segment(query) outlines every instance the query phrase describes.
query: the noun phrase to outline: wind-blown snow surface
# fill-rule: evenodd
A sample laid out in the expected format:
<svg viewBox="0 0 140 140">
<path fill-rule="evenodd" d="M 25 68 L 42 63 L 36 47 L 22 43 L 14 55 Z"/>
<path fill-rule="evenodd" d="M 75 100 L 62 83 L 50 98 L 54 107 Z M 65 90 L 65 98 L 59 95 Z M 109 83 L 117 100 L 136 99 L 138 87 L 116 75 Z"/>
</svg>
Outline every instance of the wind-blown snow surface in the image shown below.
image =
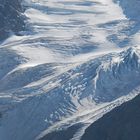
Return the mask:
<svg viewBox="0 0 140 140">
<path fill-rule="evenodd" d="M 49 133 L 55 130 L 69 127 L 76 123 L 82 123 L 83 127 L 79 131 L 74 134 L 73 139 L 80 139 L 88 125 L 116 106 L 132 98 L 139 93 L 140 79 L 140 63 L 139 20 L 134 20 L 131 16 L 126 8 L 128 3 L 115 3 L 111 0 L 95 0 L 91 1 L 73 0 L 51 0 L 33 1 L 27 0 L 22 2 L 23 6 L 26 7 L 25 14 L 28 19 L 27 23 L 31 28 L 31 32 L 24 32 L 22 37 L 13 35 L 1 44 L 0 53 L 0 118 L 0 137 L 4 140 L 30 140 L 42 138 Z M 138 19 L 137 12 L 134 12 L 135 19 Z M 129 4 L 130 10 L 134 9 Z"/>
</svg>

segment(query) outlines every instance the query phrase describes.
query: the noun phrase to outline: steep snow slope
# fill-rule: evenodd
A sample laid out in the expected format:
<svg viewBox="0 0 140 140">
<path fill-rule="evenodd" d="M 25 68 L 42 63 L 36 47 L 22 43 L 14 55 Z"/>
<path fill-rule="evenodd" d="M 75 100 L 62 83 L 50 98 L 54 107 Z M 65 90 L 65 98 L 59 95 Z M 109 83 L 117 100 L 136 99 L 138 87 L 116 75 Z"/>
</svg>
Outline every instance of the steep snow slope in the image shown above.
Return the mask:
<svg viewBox="0 0 140 140">
<path fill-rule="evenodd" d="M 1 60 L 0 79 L 0 124 L 0 135 L 3 140 L 29 140 L 38 139 L 57 129 L 68 128 L 78 122 L 84 126 L 74 134 L 73 139 L 80 139 L 88 125 L 116 106 L 127 100 L 132 98 L 139 93 L 140 75 L 140 65 L 139 28 L 136 28 L 136 24 L 132 20 L 128 19 L 119 5 L 110 0 L 89 1 L 75 0 L 65 1 L 49 0 L 35 1 L 23 0 L 22 5 L 26 8 L 25 13 L 28 19 L 27 25 L 31 27 L 31 32 L 24 32 L 24 36 L 19 36 L 13 35 L 1 44 L 0 53 Z M 122 47 L 131 46 L 125 49 Z M 136 45 L 138 47 L 132 47 Z"/>
</svg>

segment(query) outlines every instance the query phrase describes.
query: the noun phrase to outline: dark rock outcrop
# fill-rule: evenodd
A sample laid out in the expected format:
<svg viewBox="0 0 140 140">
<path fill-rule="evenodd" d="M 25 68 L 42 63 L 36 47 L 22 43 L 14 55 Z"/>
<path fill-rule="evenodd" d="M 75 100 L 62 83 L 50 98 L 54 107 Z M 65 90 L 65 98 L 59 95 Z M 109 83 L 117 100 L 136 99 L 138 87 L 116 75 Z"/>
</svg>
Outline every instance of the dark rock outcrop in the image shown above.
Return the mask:
<svg viewBox="0 0 140 140">
<path fill-rule="evenodd" d="M 85 133 L 82 138 L 81 140 L 140 140 L 140 132 L 139 134 L 140 126 L 140 96 L 135 97 L 133 100 L 126 103 L 125 103 L 119 107 L 116 108 L 98 120 L 86 129 Z"/>
<path fill-rule="evenodd" d="M 119 3 L 123 10 L 125 15 L 130 19 L 135 21 L 139 21 L 140 23 L 140 13 L 139 15 L 140 11 L 140 7 L 139 9 L 140 5 L 140 1 L 138 0 L 119 0 Z"/>
<path fill-rule="evenodd" d="M 21 4 L 21 0 L 0 0 L 0 41 L 1 41 L 7 38 L 10 34 L 11 33 L 19 34 L 18 33 L 18 32 L 24 30 L 25 28 L 24 18 L 25 18 L 22 13 L 23 11 Z"/>
</svg>

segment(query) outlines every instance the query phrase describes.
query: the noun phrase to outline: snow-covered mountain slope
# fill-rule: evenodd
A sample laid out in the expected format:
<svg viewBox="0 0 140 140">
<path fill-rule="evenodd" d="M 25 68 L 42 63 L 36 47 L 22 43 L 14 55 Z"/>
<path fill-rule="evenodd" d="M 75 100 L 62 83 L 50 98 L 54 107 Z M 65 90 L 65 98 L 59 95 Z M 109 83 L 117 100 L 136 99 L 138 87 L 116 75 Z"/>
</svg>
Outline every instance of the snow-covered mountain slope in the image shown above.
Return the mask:
<svg viewBox="0 0 140 140">
<path fill-rule="evenodd" d="M 8 89 L 5 93 L 3 98 L 1 95 L 1 100 L 4 105 L 6 99 L 7 105 L 12 103 L 12 109 L 6 113 L 3 117 L 1 122 L 0 133 L 3 139 L 33 139 L 38 136 L 41 132 L 49 127 L 59 121 L 66 120 L 63 118 L 69 118 L 70 116 L 74 116 L 81 113 L 85 110 L 93 110 L 92 112 L 98 108 L 102 107 L 104 104 L 109 105 L 111 101 L 112 101 L 122 96 L 133 93 L 135 95 L 139 93 L 139 90 L 133 90 L 139 87 L 140 67 L 140 61 L 139 50 L 136 48 L 130 48 L 123 52 L 115 54 L 110 54 L 97 58 L 87 61 L 67 70 L 61 74 L 61 73 L 57 76 L 41 81 L 36 82 L 34 86 L 31 84 L 23 88 L 16 89 Z M 18 85 L 17 83 L 14 85 L 15 82 L 12 83 L 11 77 L 15 78 L 17 76 L 9 76 L 13 75 L 12 73 L 4 79 L 7 81 L 11 81 L 12 88 Z M 21 77 L 25 76 L 23 71 L 20 75 Z M 28 77 L 33 75 L 29 73 Z M 7 131 L 9 132 L 8 134 L 4 133 Z M 20 79 L 18 76 L 16 80 Z M 8 82 L 2 82 L 8 84 Z M 4 87 L 9 87 L 8 85 Z M 10 77 L 10 80 L 8 78 Z"/>
<path fill-rule="evenodd" d="M 128 27 L 130 23 L 127 20 L 120 7 L 111 1 L 91 2 L 85 2 L 81 1 L 73 2 L 59 1 L 52 0 L 54 1 L 45 1 L 37 2 L 39 1 L 32 2 L 28 1 L 24 3 L 25 7 L 27 5 L 28 7 L 25 13 L 29 20 L 29 24 L 33 29 L 34 34 L 28 35 L 21 38 L 11 38 L 11 40 L 7 41 L 9 46 L 12 39 L 14 39 L 11 45 L 17 50 L 21 49 L 23 51 L 25 58 L 26 56 L 30 57 L 36 55 L 36 46 L 40 47 L 40 51 L 44 51 L 44 48 L 46 48 L 46 54 L 48 50 L 49 54 L 58 53 L 57 58 L 62 56 L 62 61 L 64 61 L 63 57 L 67 57 L 64 59 L 69 59 L 69 57 L 78 54 L 92 53 L 103 52 L 108 51 L 108 47 L 112 50 L 117 48 L 116 43 L 110 41 L 109 37 L 113 33 L 118 34 L 123 39 L 126 33 L 119 34 L 120 31 Z M 43 61 L 45 59 L 46 62 L 49 61 L 48 58 L 43 57 Z M 112 24 L 113 27 L 105 27 L 109 24 Z M 32 50 L 32 54 L 28 53 Z M 115 22 L 113 25 L 112 21 Z M 115 10 L 117 12 L 112 12 Z M 14 46 L 18 45 L 18 47 Z"/>
<path fill-rule="evenodd" d="M 30 140 L 39 139 L 45 136 L 49 133 L 57 129 L 68 128 L 76 123 L 82 123 L 83 127 L 73 135 L 73 139 L 80 139 L 88 125 L 92 123 L 104 114 L 127 100 L 132 98 L 139 93 L 140 80 L 140 55 L 139 28 L 136 28 L 136 23 L 129 18 L 128 17 L 122 8 L 111 0 L 98 0 L 91 1 L 74 0 L 67 1 L 47 0 L 37 1 L 25 0 L 21 2 L 26 12 L 24 13 L 28 20 L 26 24 L 31 28 L 28 32 L 24 32 L 22 36 L 13 35 L 3 42 L 0 46 L 0 113 L 0 137 L 4 140 Z"/>
</svg>

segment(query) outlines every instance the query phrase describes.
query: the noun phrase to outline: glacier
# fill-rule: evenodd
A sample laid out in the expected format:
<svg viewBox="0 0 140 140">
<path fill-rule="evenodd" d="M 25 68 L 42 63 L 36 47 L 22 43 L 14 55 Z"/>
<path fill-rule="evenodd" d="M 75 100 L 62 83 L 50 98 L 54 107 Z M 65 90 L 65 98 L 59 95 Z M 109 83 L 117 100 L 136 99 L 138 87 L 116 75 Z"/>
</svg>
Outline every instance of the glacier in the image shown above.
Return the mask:
<svg viewBox="0 0 140 140">
<path fill-rule="evenodd" d="M 72 140 L 79 140 L 88 126 L 114 108 L 131 99 L 138 95 L 140 90 L 140 53 L 139 10 L 140 2 L 137 0 L 130 0 L 127 2 L 123 0 L 85 0 L 58 0 L 21 0 L 21 14 L 24 20 L 22 24 L 27 26 L 22 26 L 18 32 L 10 29 L 10 36 L 0 43 L 0 136 L 2 140 L 38 140 L 55 131 L 69 128 L 76 124 L 82 125 L 73 135 Z M 0 0 L 0 6 L 3 4 Z"/>
</svg>

